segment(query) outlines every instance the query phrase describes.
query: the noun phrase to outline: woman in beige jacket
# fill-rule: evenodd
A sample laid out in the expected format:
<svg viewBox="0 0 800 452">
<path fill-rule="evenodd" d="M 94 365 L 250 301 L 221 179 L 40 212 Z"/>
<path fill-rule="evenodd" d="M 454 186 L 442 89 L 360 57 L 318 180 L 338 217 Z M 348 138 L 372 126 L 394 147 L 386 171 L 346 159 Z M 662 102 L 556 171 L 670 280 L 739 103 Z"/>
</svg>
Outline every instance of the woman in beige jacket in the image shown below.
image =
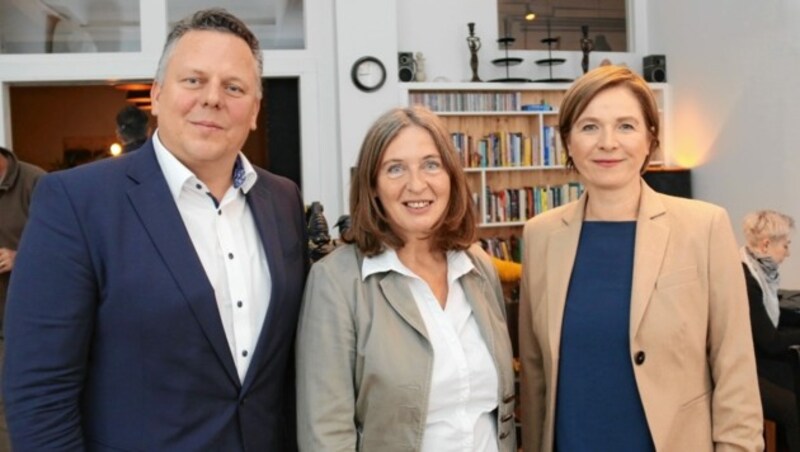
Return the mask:
<svg viewBox="0 0 800 452">
<path fill-rule="evenodd" d="M 579 200 L 531 219 L 525 226 L 520 316 L 520 337 L 523 446 L 526 451 L 624 450 L 693 451 L 731 450 L 750 451 L 762 450 L 762 420 L 744 282 L 729 218 L 722 208 L 706 203 L 657 194 L 640 177 L 659 142 L 659 112 L 648 85 L 628 68 L 608 66 L 592 70 L 574 83 L 566 94 L 560 110 L 559 125 L 570 166 L 575 166 L 587 190 Z"/>
<path fill-rule="evenodd" d="M 505 322 L 504 302 L 499 279 L 486 254 L 474 244 L 476 221 L 467 184 L 448 134 L 437 117 L 422 107 L 392 110 L 377 120 L 365 137 L 351 186 L 352 225 L 345 238 L 348 243 L 313 265 L 306 286 L 297 339 L 298 442 L 303 451 L 453 451 L 515 451 L 513 412 L 514 390 L 510 340 Z"/>
</svg>

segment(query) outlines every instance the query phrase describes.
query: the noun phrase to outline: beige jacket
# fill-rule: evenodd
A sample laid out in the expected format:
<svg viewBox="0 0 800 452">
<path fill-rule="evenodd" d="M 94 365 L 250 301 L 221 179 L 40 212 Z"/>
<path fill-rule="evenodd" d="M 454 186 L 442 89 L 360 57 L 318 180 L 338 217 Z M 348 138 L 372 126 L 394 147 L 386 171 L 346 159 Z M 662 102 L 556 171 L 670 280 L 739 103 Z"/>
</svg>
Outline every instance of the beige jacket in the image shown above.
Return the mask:
<svg viewBox="0 0 800 452">
<path fill-rule="evenodd" d="M 657 451 L 762 451 L 762 418 L 749 320 L 747 296 L 735 241 L 727 213 L 722 208 L 706 203 L 658 194 L 643 183 L 636 232 L 629 335 L 632 365 L 650 431 Z M 568 286 L 577 249 L 587 194 L 577 201 L 534 218 L 526 224 L 524 231 L 523 275 L 519 325 L 522 374 L 521 390 L 523 445 L 525 451 L 548 451 L 553 449 L 555 401 L 562 321 Z"/>
<path fill-rule="evenodd" d="M 301 451 L 352 451 L 383 452 L 419 450 L 425 428 L 433 355 L 423 321 L 403 276 L 393 272 L 378 274 L 361 281 L 362 256 L 352 244 L 339 248 L 312 267 L 306 286 L 297 339 L 297 375 L 298 443 Z M 514 381 L 511 344 L 506 326 L 505 309 L 500 283 L 488 257 L 477 245 L 467 251 L 476 268 L 461 278 L 463 288 L 497 368 L 499 384 L 497 418 L 499 450 L 505 452 L 515 451 L 514 416 Z"/>
</svg>

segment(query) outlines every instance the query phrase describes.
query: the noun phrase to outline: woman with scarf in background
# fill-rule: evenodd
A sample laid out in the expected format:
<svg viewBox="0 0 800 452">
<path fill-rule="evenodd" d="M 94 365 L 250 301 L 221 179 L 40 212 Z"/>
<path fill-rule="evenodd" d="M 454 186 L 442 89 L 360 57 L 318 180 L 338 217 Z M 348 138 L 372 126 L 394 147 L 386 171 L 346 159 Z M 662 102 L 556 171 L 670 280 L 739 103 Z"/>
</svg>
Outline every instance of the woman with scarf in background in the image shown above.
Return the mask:
<svg viewBox="0 0 800 452">
<path fill-rule="evenodd" d="M 778 294 L 780 281 L 779 266 L 789 254 L 790 236 L 794 229 L 794 220 L 787 215 L 772 210 L 763 210 L 748 214 L 744 219 L 743 228 L 746 244 L 740 249 L 747 287 L 758 376 L 764 416 L 780 425 L 785 433 L 787 444 L 792 452 L 800 452 L 800 420 L 795 394 L 795 383 L 788 349 L 792 345 L 800 345 L 800 322 L 781 315 Z"/>
</svg>

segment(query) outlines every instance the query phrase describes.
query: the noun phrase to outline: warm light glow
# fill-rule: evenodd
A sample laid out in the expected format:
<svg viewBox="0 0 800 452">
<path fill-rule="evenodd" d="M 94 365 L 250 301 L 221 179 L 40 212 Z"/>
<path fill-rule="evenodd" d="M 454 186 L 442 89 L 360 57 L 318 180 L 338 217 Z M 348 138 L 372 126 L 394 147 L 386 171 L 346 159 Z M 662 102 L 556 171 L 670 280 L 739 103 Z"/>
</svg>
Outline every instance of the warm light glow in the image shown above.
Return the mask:
<svg viewBox="0 0 800 452">
<path fill-rule="evenodd" d="M 533 21 L 536 17 L 536 14 L 533 12 L 529 10 L 524 16 L 525 20 L 529 21 Z"/>
<path fill-rule="evenodd" d="M 694 168 L 704 164 L 713 158 L 713 151 L 717 137 L 719 126 L 708 112 L 701 105 L 691 98 L 676 103 L 674 118 L 676 119 L 675 130 L 680 132 L 673 135 L 674 139 L 672 146 L 672 164 L 687 168 Z"/>
<path fill-rule="evenodd" d="M 126 93 L 126 101 L 136 103 L 141 102 L 150 102 L 150 90 L 131 90 Z"/>
<path fill-rule="evenodd" d="M 152 84 L 148 82 L 129 82 L 127 83 L 118 83 L 114 85 L 115 88 L 121 90 L 125 91 L 136 90 L 150 90 Z"/>
<path fill-rule="evenodd" d="M 122 146 L 118 143 L 114 142 L 109 148 L 109 151 L 111 155 L 115 157 L 120 155 L 122 152 Z"/>
</svg>

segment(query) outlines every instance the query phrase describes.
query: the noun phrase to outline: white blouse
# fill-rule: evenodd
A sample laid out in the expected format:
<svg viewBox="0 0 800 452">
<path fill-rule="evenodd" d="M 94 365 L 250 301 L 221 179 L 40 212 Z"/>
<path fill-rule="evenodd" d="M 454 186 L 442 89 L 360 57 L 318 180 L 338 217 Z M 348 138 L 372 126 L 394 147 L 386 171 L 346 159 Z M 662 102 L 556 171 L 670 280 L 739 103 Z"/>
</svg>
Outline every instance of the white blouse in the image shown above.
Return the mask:
<svg viewBox="0 0 800 452">
<path fill-rule="evenodd" d="M 394 250 L 390 249 L 377 256 L 365 258 L 362 267 L 362 279 L 379 272 L 394 271 L 406 276 L 412 296 L 424 322 L 434 354 L 432 375 L 426 424 L 421 451 L 426 452 L 472 451 L 493 452 L 498 450 L 496 416 L 492 413 L 498 406 L 498 376 L 496 367 L 459 281 L 460 277 L 474 270 L 474 266 L 467 254 L 461 251 L 447 253 L 447 267 L 448 293 L 445 309 L 441 307 L 427 283 L 401 263 Z"/>
</svg>

